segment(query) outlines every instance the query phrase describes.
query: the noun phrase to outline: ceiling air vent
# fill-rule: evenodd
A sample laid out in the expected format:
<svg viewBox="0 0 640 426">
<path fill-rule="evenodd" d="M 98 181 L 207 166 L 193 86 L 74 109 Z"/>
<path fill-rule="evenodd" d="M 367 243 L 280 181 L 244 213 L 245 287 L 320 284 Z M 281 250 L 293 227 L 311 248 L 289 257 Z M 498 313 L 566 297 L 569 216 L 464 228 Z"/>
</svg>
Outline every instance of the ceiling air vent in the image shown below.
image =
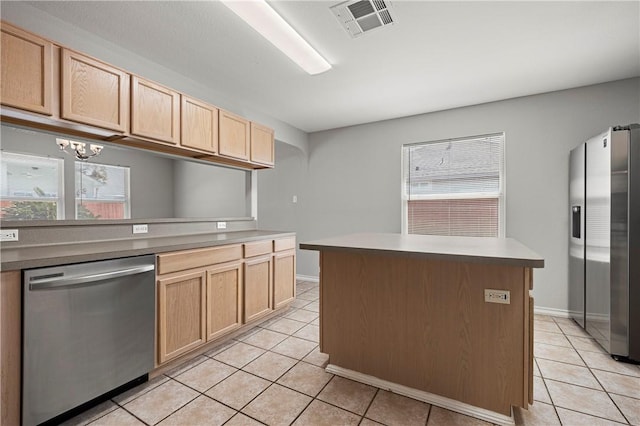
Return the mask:
<svg viewBox="0 0 640 426">
<path fill-rule="evenodd" d="M 395 20 L 391 9 L 391 5 L 389 1 L 381 0 L 351 0 L 335 5 L 330 8 L 332 12 L 349 35 L 353 38 L 358 37 L 369 31 L 389 25 L 394 23 Z"/>
</svg>

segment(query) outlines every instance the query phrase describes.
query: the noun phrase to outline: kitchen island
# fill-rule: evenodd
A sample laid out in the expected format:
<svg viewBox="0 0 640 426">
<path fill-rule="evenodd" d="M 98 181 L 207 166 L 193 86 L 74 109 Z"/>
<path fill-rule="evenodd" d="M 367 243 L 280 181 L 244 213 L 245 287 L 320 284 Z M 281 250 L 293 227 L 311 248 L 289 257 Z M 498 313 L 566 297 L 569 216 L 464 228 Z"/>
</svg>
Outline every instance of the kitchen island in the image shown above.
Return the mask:
<svg viewBox="0 0 640 426">
<path fill-rule="evenodd" d="M 512 406 L 527 408 L 533 401 L 533 299 L 528 295 L 533 285 L 532 269 L 544 267 L 544 259 L 512 238 L 452 237 L 388 234 L 355 234 L 299 244 L 301 249 L 320 251 L 320 350 L 329 355 L 328 372 L 372 385 L 498 424 L 513 424 Z"/>
</svg>

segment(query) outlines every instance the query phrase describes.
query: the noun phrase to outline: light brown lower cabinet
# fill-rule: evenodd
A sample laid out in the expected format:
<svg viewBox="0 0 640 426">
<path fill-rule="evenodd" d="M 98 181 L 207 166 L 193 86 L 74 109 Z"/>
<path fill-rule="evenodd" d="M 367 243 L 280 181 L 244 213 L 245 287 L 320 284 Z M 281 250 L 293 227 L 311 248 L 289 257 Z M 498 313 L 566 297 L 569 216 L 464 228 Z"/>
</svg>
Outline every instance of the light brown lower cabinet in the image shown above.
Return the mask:
<svg viewBox="0 0 640 426">
<path fill-rule="evenodd" d="M 20 404 L 21 386 L 20 382 L 21 362 L 21 271 L 4 271 L 0 273 L 0 425 L 20 425 Z"/>
<path fill-rule="evenodd" d="M 159 254 L 157 258 L 157 283 L 158 313 L 157 317 L 158 343 L 157 361 L 159 365 L 183 355 L 201 346 L 242 328 L 248 323 L 250 328 L 260 319 L 266 317 L 276 309 L 282 308 L 295 299 L 295 238 L 252 241 L 246 243 L 172 252 Z"/>
<path fill-rule="evenodd" d="M 296 254 L 295 249 L 286 251 L 274 253 L 274 261 L 273 265 L 274 271 L 273 277 L 274 283 L 274 309 L 278 309 L 293 301 L 295 297 L 296 270 L 295 265 L 295 256 Z"/>
<path fill-rule="evenodd" d="M 159 277 L 157 281 L 158 299 L 158 362 L 162 363 L 187 352 L 206 342 L 206 325 L 205 321 L 206 305 L 206 272 L 203 270 L 198 272 L 190 272 L 173 274 L 165 277 Z"/>
<path fill-rule="evenodd" d="M 244 306 L 244 319 L 245 323 L 255 320 L 267 314 L 273 310 L 272 297 L 272 257 L 270 254 L 245 260 Z"/>
<path fill-rule="evenodd" d="M 242 325 L 242 274 L 243 266 L 242 262 L 231 262 L 233 263 L 222 264 L 207 270 L 207 340 L 212 340 L 229 332 L 238 328 Z"/>
</svg>

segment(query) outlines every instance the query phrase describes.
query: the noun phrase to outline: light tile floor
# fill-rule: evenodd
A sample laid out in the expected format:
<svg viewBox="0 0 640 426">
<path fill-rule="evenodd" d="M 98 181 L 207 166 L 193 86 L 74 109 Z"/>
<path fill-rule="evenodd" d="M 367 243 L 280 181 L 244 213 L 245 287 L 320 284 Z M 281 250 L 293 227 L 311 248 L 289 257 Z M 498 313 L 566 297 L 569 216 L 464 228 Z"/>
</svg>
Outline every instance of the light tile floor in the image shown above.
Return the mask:
<svg viewBox="0 0 640 426">
<path fill-rule="evenodd" d="M 68 421 L 68 425 L 182 425 L 187 426 L 210 425 L 364 425 L 489 425 L 482 421 L 330 374 L 323 370 L 329 358 L 318 351 L 318 284 L 300 281 L 297 286 L 298 297 L 287 311 L 231 341 L 169 372 L 118 396 Z M 625 424 L 640 425 L 640 367 L 614 361 L 579 327 L 570 319 L 535 315 L 534 404 L 527 410 L 516 409 L 514 416 L 518 425 L 604 425 Z"/>
</svg>

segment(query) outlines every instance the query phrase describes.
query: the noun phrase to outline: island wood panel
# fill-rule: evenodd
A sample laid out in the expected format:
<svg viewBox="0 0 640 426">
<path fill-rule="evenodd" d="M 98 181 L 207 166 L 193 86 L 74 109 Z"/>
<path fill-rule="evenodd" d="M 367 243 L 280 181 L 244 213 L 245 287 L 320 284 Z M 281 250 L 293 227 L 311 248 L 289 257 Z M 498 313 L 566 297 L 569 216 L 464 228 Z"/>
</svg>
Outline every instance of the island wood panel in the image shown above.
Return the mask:
<svg viewBox="0 0 640 426">
<path fill-rule="evenodd" d="M 52 115 L 52 90 L 53 78 L 52 59 L 53 43 L 2 21 L 1 36 L 1 82 L 0 99 L 2 104 L 48 115 Z"/>
<path fill-rule="evenodd" d="M 207 270 L 207 340 L 212 340 L 229 332 L 238 328 L 242 325 L 242 275 L 243 263 L 240 261 L 223 264 Z"/>
<path fill-rule="evenodd" d="M 181 140 L 180 144 L 185 147 L 199 150 L 210 153 L 216 153 L 218 148 L 218 109 L 206 103 L 196 100 L 185 95 L 181 95 Z"/>
<path fill-rule="evenodd" d="M 79 53 L 66 49 L 61 50 L 61 118 L 121 132 L 125 131 L 127 127 L 129 92 L 129 75 L 124 71 Z"/>
<path fill-rule="evenodd" d="M 206 271 L 175 274 L 159 278 L 158 282 L 158 364 L 174 358 L 195 348 L 206 342 Z"/>
<path fill-rule="evenodd" d="M 321 313 L 322 351 L 329 354 L 331 364 L 420 390 L 443 396 L 510 416 L 511 405 L 526 407 L 524 359 L 525 320 L 523 306 L 528 296 L 523 283 L 523 267 L 432 260 L 415 257 L 369 254 L 323 250 L 321 258 Z M 484 303 L 484 288 L 507 290 L 511 291 L 511 305 Z"/>
<path fill-rule="evenodd" d="M 17 271 L 3 271 L 0 275 L 0 425 L 20 425 L 21 365 L 21 271 Z"/>
<path fill-rule="evenodd" d="M 527 398 L 529 404 L 533 404 L 534 399 L 533 378 L 532 380 L 533 368 L 534 356 L 533 352 L 534 344 L 534 298 L 530 296 L 529 299 L 529 340 L 529 352 L 528 362 L 529 374 L 525 376 L 528 380 Z"/>
</svg>

